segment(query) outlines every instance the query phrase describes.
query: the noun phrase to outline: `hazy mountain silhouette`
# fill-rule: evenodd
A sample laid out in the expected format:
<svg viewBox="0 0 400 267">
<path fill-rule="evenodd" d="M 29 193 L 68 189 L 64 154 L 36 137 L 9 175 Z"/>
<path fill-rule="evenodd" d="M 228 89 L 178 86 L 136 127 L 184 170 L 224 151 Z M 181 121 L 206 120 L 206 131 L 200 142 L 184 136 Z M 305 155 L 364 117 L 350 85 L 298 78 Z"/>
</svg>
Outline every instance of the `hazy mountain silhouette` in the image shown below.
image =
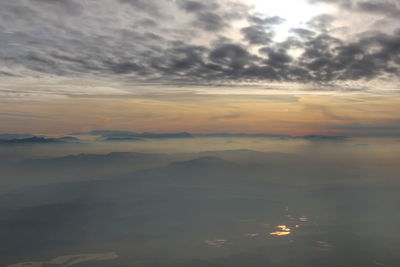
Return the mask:
<svg viewBox="0 0 400 267">
<path fill-rule="evenodd" d="M 35 136 L 31 136 L 33 137 L 26 137 L 7 139 L 0 139 L 0 145 L 8 145 L 29 144 L 46 144 L 63 143 L 73 142 L 77 142 L 81 141 L 78 138 L 67 136 L 66 137 L 54 138 Z"/>
</svg>

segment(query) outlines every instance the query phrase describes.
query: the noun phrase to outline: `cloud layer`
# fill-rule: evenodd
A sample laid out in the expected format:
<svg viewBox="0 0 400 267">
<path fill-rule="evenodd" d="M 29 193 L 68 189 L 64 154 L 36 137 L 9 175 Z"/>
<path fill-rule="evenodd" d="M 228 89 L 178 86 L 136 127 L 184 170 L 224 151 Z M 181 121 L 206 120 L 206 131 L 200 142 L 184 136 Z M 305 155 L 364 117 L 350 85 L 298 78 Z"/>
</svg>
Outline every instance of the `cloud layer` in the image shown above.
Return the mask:
<svg viewBox="0 0 400 267">
<path fill-rule="evenodd" d="M 399 78 L 400 52 L 400 29 L 386 31 L 366 30 L 350 36 L 343 33 L 346 29 L 336 27 L 335 21 L 341 19 L 333 14 L 322 14 L 312 19 L 299 28 L 292 28 L 284 40 L 276 40 L 277 26 L 285 22 L 285 18 L 260 14 L 245 2 L 209 0 L 205 1 L 185 0 L 148 1 L 142 0 L 102 0 L 98 1 L 56 0 L 18 0 L 0 2 L 0 35 L 5 42 L 0 48 L 0 75 L 4 77 L 63 77 L 118 80 L 133 85 L 148 83 L 176 85 L 222 84 L 236 82 L 246 83 L 285 82 L 330 84 L 341 82 L 366 81 L 375 79 L 390 80 Z M 365 1 L 311 0 L 312 4 L 330 4 L 362 17 L 366 13 L 377 18 L 375 23 L 393 23 L 400 8 L 396 1 Z"/>
</svg>

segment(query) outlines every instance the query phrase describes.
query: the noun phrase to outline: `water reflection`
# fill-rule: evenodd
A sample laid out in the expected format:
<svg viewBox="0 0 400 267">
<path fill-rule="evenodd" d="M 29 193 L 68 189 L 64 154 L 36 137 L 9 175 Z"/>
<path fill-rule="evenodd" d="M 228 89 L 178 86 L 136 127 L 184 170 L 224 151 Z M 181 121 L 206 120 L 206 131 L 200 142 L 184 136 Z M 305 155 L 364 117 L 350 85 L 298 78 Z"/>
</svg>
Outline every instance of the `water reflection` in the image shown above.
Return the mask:
<svg viewBox="0 0 400 267">
<path fill-rule="evenodd" d="M 228 241 L 224 239 L 215 239 L 213 240 L 205 240 L 204 243 L 212 247 L 214 247 L 219 248 L 224 246 L 225 245 L 230 244 L 226 242 Z"/>
<path fill-rule="evenodd" d="M 308 222 L 308 217 L 306 216 L 301 216 L 299 219 L 300 222 Z"/>
<path fill-rule="evenodd" d="M 259 236 L 259 233 L 246 233 L 248 234 L 244 234 L 244 236 L 249 237 L 255 237 Z"/>
<path fill-rule="evenodd" d="M 275 227 L 278 229 L 280 229 L 280 231 L 271 232 L 270 235 L 281 236 L 290 235 L 292 233 L 290 228 L 285 225 L 279 225 Z"/>
</svg>

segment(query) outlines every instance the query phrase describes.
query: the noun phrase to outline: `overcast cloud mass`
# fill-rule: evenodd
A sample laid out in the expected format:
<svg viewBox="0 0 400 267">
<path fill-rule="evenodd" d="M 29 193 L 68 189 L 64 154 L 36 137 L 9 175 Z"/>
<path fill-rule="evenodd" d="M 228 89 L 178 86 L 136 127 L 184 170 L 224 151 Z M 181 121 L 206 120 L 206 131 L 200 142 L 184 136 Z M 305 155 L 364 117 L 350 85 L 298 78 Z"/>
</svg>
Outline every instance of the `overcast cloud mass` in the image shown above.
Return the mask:
<svg viewBox="0 0 400 267">
<path fill-rule="evenodd" d="M 24 78 L 41 78 L 41 82 L 51 79 L 69 78 L 92 79 L 122 83 L 133 87 L 145 84 L 170 85 L 224 85 L 236 83 L 263 85 L 267 83 L 286 82 L 297 84 L 315 84 L 324 85 L 325 90 L 336 90 L 331 85 L 346 85 L 351 90 L 371 87 L 371 81 L 378 81 L 389 86 L 396 94 L 400 62 L 400 35 L 399 22 L 400 4 L 397 0 L 359 1 L 311 0 L 305 4 L 328 12 L 315 15 L 293 27 L 289 23 L 291 18 L 256 8 L 255 1 L 223 0 L 165 0 L 161 1 L 151 0 L 16 0 L 12 1 L 0 1 L 0 35 L 2 42 L 0 49 L 0 74 L 5 81 L 17 81 Z M 375 86 L 373 90 L 378 94 L 380 89 Z"/>
</svg>

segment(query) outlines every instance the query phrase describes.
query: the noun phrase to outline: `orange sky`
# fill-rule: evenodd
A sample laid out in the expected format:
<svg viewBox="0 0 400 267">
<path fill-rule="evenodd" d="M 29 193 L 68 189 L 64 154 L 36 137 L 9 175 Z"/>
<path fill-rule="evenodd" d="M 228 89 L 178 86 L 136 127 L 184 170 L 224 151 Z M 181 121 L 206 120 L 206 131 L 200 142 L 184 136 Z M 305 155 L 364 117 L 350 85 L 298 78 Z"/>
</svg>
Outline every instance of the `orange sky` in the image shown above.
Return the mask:
<svg viewBox="0 0 400 267">
<path fill-rule="evenodd" d="M 34 101 L 9 101 L 0 104 L 0 132 L 23 133 L 59 134 L 100 129 L 161 132 L 174 132 L 185 131 L 197 133 L 221 132 L 269 133 L 294 135 L 315 134 L 324 134 L 367 135 L 371 134 L 388 135 L 399 133 L 400 97 L 394 97 L 358 95 L 349 96 L 281 95 L 200 95 L 176 93 L 165 95 L 115 97 L 68 97 L 57 99 Z"/>
</svg>

